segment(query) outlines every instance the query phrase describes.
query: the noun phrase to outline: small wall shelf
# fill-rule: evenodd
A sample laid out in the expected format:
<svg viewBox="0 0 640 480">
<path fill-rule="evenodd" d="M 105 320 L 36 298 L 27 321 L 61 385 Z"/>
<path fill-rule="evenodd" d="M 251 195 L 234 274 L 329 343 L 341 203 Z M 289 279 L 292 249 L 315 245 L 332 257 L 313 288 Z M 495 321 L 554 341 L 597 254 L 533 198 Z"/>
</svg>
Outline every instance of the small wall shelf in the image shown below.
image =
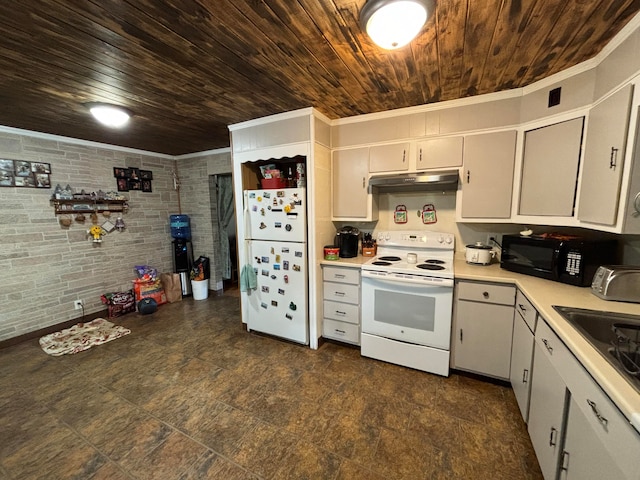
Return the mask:
<svg viewBox="0 0 640 480">
<path fill-rule="evenodd" d="M 96 199 L 91 198 L 89 199 L 52 199 L 51 203 L 54 207 L 56 215 L 61 214 L 94 213 L 101 213 L 106 211 L 127 213 L 128 209 L 128 200 Z"/>
</svg>

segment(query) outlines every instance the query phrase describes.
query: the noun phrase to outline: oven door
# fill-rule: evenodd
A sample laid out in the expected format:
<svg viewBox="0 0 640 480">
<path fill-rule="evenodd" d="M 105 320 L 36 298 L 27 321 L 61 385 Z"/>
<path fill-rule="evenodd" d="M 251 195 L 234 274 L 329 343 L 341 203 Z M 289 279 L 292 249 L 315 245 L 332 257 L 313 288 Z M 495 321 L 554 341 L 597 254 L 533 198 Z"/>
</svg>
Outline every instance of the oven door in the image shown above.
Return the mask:
<svg viewBox="0 0 640 480">
<path fill-rule="evenodd" d="M 453 290 L 453 280 L 436 278 L 418 277 L 411 278 L 406 275 L 366 271 L 362 270 L 362 332 L 415 344 L 429 346 L 446 350 L 450 349 Z"/>
</svg>

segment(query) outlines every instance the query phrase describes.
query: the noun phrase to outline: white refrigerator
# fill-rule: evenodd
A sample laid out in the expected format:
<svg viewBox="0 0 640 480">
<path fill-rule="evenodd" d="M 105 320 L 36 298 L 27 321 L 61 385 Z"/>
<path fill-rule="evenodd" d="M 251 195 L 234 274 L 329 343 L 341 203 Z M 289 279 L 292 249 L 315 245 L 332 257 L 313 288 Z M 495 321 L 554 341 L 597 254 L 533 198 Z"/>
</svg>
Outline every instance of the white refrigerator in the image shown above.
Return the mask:
<svg viewBox="0 0 640 480">
<path fill-rule="evenodd" d="M 306 226 L 306 190 L 302 188 L 287 188 L 278 190 L 245 190 L 245 245 L 247 258 L 256 275 L 258 287 L 242 293 L 242 301 L 246 302 L 247 328 L 303 344 L 309 344 L 308 314 L 307 310 L 308 296 Z"/>
</svg>

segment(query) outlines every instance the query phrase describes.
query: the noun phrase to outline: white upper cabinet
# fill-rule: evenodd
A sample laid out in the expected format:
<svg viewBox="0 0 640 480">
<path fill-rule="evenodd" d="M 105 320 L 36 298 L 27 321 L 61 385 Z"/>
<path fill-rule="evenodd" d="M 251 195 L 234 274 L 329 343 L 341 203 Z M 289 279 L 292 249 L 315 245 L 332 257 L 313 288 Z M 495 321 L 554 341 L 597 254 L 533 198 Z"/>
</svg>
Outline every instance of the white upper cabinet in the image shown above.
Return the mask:
<svg viewBox="0 0 640 480">
<path fill-rule="evenodd" d="M 628 125 L 633 85 L 628 85 L 592 108 L 589 112 L 584 161 L 579 201 L 578 219 L 583 222 L 605 225 L 616 225 L 617 215 Z"/>
<path fill-rule="evenodd" d="M 369 156 L 369 171 L 372 173 L 377 172 L 400 171 L 406 171 L 409 167 L 409 142 L 404 143 L 381 145 L 375 145 L 370 147 Z"/>
<path fill-rule="evenodd" d="M 578 118 L 525 132 L 521 189 L 518 214 L 564 217 L 572 217 L 574 212 L 575 196 L 582 139 L 584 117 Z"/>
<path fill-rule="evenodd" d="M 377 220 L 377 206 L 376 199 L 368 193 L 369 161 L 369 146 L 347 150 L 338 150 L 333 152 L 332 163 L 332 219 L 339 220 L 358 219 L 364 221 Z"/>
<path fill-rule="evenodd" d="M 463 158 L 462 195 L 461 218 L 509 219 L 511 214 L 511 203 L 512 197 L 516 139 L 516 130 L 507 131 L 467 136 L 464 141 Z"/>
<path fill-rule="evenodd" d="M 431 138 L 423 140 L 417 143 L 417 170 L 421 170 L 439 168 L 460 167 L 463 162 L 463 136 L 457 136 L 455 137 Z"/>
</svg>

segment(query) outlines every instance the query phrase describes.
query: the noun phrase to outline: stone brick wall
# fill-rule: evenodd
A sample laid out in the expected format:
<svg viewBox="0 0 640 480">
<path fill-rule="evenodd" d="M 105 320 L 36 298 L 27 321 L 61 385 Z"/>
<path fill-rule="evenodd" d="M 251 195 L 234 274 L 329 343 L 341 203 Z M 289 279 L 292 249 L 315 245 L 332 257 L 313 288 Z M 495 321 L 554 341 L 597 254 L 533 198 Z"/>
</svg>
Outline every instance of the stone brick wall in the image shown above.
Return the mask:
<svg viewBox="0 0 640 480">
<path fill-rule="evenodd" d="M 102 244 L 94 244 L 87 238 L 86 230 L 92 225 L 88 215 L 84 225 L 74 221 L 70 227 L 61 226 L 50 201 L 54 189 L 0 187 L 0 341 L 80 317 L 81 312 L 74 309 L 73 300 L 84 300 L 86 314 L 102 310 L 100 295 L 106 292 L 130 289 L 134 277 L 133 266 L 143 264 L 151 265 L 161 271 L 173 271 L 169 228 L 169 215 L 178 211 L 178 193 L 174 190 L 172 173 L 176 163 L 173 158 L 149 155 L 69 140 L 0 132 L 0 158 L 51 163 L 51 187 L 69 185 L 78 191 L 116 190 L 113 167 L 135 167 L 153 172 L 152 192 L 131 191 L 124 194 L 129 198 L 130 210 L 122 216 L 128 228 L 122 232 L 115 231 L 105 236 Z M 202 177 L 207 182 L 206 161 L 204 169 L 195 168 L 192 175 L 189 167 L 181 170 L 187 179 Z M 191 195 L 199 209 L 209 212 L 207 187 L 203 197 L 198 194 Z M 210 231 L 198 231 L 196 252 L 209 252 L 200 246 Z M 186 181 L 186 193 L 195 193 L 202 183 Z M 196 226 L 204 221 L 199 214 L 194 214 Z M 99 215 L 99 225 L 107 219 Z"/>
</svg>

